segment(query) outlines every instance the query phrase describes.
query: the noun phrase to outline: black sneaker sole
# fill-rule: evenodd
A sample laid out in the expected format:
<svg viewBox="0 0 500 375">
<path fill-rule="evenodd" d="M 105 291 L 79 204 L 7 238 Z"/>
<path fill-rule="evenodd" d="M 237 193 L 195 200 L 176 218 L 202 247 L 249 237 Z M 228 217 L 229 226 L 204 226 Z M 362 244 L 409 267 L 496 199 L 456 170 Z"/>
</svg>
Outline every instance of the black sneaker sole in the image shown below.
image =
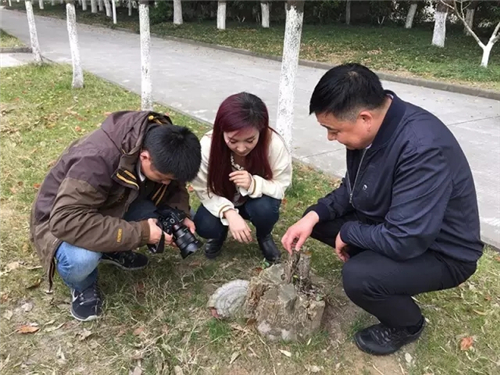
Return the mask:
<svg viewBox="0 0 500 375">
<path fill-rule="evenodd" d="M 100 262 L 101 263 L 106 264 L 110 264 L 115 266 L 123 270 L 130 271 L 134 271 L 141 270 L 147 267 L 148 264 L 145 265 L 140 267 L 132 267 L 134 268 L 129 267 L 125 267 L 119 263 L 112 260 L 105 259 L 101 259 Z"/>
<path fill-rule="evenodd" d="M 78 316 L 74 311 L 72 307 L 70 310 L 72 317 L 79 321 L 84 322 L 92 321 L 97 319 L 101 316 L 99 315 L 91 315 L 85 318 Z"/>
<path fill-rule="evenodd" d="M 403 348 L 403 347 L 412 343 L 418 340 L 420 337 L 423 331 L 424 326 L 419 332 L 418 332 L 413 335 L 409 341 L 402 345 L 397 349 L 393 351 L 385 353 L 376 352 L 367 348 L 363 346 L 359 343 L 357 335 L 354 336 L 354 341 L 359 350 L 368 354 L 376 356 L 385 356 L 393 354 L 397 352 Z"/>
</svg>

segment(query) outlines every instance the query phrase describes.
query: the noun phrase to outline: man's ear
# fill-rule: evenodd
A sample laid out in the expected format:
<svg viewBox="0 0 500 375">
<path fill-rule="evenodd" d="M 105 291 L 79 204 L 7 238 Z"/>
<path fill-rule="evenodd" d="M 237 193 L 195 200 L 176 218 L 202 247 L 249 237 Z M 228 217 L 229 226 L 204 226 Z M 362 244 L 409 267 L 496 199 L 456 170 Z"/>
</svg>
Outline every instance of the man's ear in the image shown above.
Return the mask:
<svg viewBox="0 0 500 375">
<path fill-rule="evenodd" d="M 150 162 L 151 158 L 149 151 L 145 150 L 142 150 L 140 153 L 140 160 L 143 161 L 149 160 Z"/>
<path fill-rule="evenodd" d="M 358 118 L 360 118 L 370 129 L 373 124 L 374 116 L 373 118 L 373 113 L 372 113 L 368 110 L 364 110 L 359 113 Z"/>
</svg>

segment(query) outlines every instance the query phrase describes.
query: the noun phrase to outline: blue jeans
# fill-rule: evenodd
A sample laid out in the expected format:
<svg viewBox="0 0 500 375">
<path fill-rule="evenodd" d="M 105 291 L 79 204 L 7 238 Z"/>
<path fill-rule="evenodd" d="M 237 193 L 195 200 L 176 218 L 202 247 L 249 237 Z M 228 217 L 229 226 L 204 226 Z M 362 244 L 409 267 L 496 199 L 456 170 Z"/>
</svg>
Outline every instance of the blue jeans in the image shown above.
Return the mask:
<svg viewBox="0 0 500 375">
<path fill-rule="evenodd" d="M 270 234 L 279 217 L 279 209 L 282 201 L 265 195 L 260 198 L 253 199 L 249 199 L 241 206 L 237 207 L 241 216 L 246 220 L 250 220 L 256 229 L 258 239 L 263 238 Z M 202 204 L 194 217 L 194 221 L 198 235 L 206 239 L 223 239 L 227 235 L 228 227 L 223 225 L 219 217 L 212 215 Z"/>
<path fill-rule="evenodd" d="M 83 291 L 97 281 L 98 272 L 97 267 L 103 253 L 92 251 L 63 242 L 57 250 L 55 256 L 57 263 L 57 271 L 67 286 L 78 291 Z M 158 214 L 156 211 L 156 207 L 152 201 L 137 198 L 130 206 L 124 217 L 124 220 L 131 221 L 138 221 L 150 218 L 157 218 Z"/>
</svg>

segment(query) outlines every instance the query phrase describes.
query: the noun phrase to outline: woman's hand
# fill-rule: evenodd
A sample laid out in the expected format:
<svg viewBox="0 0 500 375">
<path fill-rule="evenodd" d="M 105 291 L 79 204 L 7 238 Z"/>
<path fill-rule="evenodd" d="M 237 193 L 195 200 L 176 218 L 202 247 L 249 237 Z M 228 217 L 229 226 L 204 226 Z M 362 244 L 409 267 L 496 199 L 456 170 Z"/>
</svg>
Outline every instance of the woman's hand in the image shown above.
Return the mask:
<svg viewBox="0 0 500 375">
<path fill-rule="evenodd" d="M 234 239 L 242 243 L 248 243 L 252 241 L 251 231 L 245 220 L 234 210 L 229 210 L 224 213 L 225 218 L 228 220 L 229 226 L 229 230 Z"/>
<path fill-rule="evenodd" d="M 244 189 L 248 191 L 249 190 L 252 183 L 253 179 L 252 175 L 248 172 L 243 170 L 244 171 L 236 171 L 229 174 L 229 179 L 238 187 L 244 188 Z"/>
</svg>

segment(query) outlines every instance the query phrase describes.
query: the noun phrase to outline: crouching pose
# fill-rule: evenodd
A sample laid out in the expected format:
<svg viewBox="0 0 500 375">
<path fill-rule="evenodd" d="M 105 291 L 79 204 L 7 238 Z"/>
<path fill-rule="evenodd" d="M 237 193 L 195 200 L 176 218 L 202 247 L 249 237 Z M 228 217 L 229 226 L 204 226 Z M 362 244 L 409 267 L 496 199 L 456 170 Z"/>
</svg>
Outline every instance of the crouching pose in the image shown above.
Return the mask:
<svg viewBox="0 0 500 375">
<path fill-rule="evenodd" d="M 139 112 L 122 111 L 111 114 L 99 129 L 72 143 L 64 152 L 45 178 L 33 205 L 31 220 L 31 239 L 48 274 L 50 287 L 56 270 L 72 293 L 71 313 L 78 320 L 85 321 L 96 319 L 102 312 L 102 300 L 97 284 L 98 271 L 97 267 L 100 262 L 107 262 L 126 270 L 143 269 L 149 261 L 145 255 L 131 251 L 146 244 L 159 244 L 163 234 L 165 244 L 172 243 L 172 237 L 162 231 L 156 223 L 160 210 L 167 206 L 184 212 L 186 217 L 183 223 L 194 233 L 194 224 L 189 218 L 189 197 L 185 184 L 196 176 L 200 165 L 201 151 L 199 140 L 189 129 L 173 125 L 168 117 L 147 111 Z"/>
<path fill-rule="evenodd" d="M 231 96 L 224 100 L 217 113 L 213 129 L 201 139 L 202 155 L 202 162 L 199 173 L 193 183 L 193 188 L 202 203 L 194 218 L 198 234 L 206 239 L 205 254 L 208 258 L 212 259 L 218 256 L 229 231 L 235 240 L 244 243 L 250 243 L 253 237 L 250 228 L 245 220 L 250 220 L 256 229 L 256 238 L 263 255 L 269 263 L 279 261 L 281 254 L 272 238 L 271 232 L 279 217 L 279 208 L 286 189 L 290 185 L 292 174 L 292 164 L 291 157 L 281 137 L 269 127 L 268 111 L 261 99 L 251 94 L 243 92 Z"/>
</svg>

